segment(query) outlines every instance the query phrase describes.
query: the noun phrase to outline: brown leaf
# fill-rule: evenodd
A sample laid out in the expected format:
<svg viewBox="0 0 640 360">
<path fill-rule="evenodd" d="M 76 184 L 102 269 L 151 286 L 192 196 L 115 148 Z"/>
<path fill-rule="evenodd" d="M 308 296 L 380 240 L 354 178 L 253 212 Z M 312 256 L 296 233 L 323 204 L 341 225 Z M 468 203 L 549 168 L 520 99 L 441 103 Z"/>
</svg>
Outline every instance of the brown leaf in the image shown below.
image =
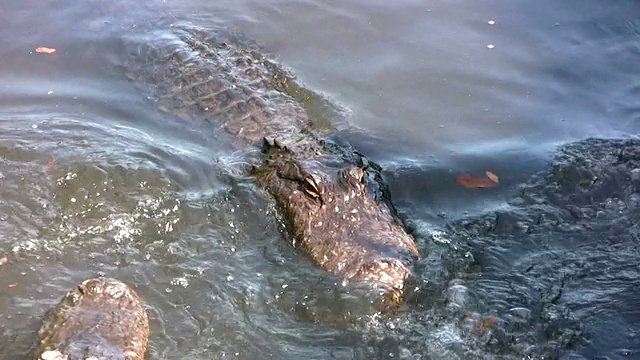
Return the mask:
<svg viewBox="0 0 640 360">
<path fill-rule="evenodd" d="M 490 187 L 496 185 L 496 183 L 490 179 L 482 177 L 475 177 L 468 175 L 463 175 L 457 178 L 457 182 L 464 186 L 468 188 L 481 188 Z"/>
<path fill-rule="evenodd" d="M 495 183 L 498 183 L 499 181 L 499 177 L 497 175 L 490 171 L 486 171 L 485 173 L 488 178 Z"/>
</svg>

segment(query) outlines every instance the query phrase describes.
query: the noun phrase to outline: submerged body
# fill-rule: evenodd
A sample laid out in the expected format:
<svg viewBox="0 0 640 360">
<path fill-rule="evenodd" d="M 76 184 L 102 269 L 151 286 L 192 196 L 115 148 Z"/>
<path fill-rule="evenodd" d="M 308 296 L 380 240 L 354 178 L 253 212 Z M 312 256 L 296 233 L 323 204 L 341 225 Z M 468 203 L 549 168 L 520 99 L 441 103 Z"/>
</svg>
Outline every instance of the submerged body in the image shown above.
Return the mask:
<svg viewBox="0 0 640 360">
<path fill-rule="evenodd" d="M 84 281 L 66 294 L 58 305 L 47 313 L 38 334 L 39 342 L 33 358 L 37 360 L 143 360 L 148 345 L 149 329 L 148 319 L 143 302 L 133 289 L 118 280 L 110 278 L 92 278 Z"/>
<path fill-rule="evenodd" d="M 257 181 L 280 205 L 289 230 L 289 239 L 293 245 L 300 248 L 321 268 L 338 274 L 347 280 L 364 281 L 382 290 L 393 303 L 399 302 L 414 258 L 419 255 L 415 243 L 393 211 L 378 167 L 349 147 L 332 144 L 318 139 L 323 130 L 324 115 L 336 112 L 336 108 L 320 96 L 297 84 L 289 74 L 241 40 L 232 36 L 230 41 L 215 38 L 211 34 L 184 26 L 175 26 L 170 33 L 153 33 L 152 42 L 129 46 L 128 77 L 152 94 L 160 108 L 192 123 L 197 127 L 204 125 L 221 128 L 232 135 L 227 140 L 235 146 L 255 155 L 266 137 L 274 140 L 279 146 L 272 146 L 254 160 L 254 175 Z M 376 187 L 377 197 L 366 189 Z"/>
</svg>

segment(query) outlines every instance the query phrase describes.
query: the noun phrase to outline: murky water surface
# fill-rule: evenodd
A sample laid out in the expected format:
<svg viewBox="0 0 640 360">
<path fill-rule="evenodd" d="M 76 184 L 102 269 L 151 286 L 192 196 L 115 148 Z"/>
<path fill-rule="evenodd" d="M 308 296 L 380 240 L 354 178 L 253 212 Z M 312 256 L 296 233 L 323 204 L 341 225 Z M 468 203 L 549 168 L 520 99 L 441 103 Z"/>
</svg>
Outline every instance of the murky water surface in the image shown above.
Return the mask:
<svg viewBox="0 0 640 360">
<path fill-rule="evenodd" d="M 242 170 L 247 158 L 230 148 L 219 133 L 164 112 L 124 75 L 122 40 L 144 29 L 171 30 L 172 20 L 187 21 L 200 28 L 226 27 L 245 34 L 313 90 L 324 94 L 349 112 L 334 123 L 340 135 L 384 168 L 399 212 L 415 226 L 421 251 L 438 254 L 426 239 L 451 220 L 500 208 L 516 186 L 544 168 L 557 145 L 589 136 L 633 136 L 640 128 L 640 69 L 640 3 L 633 1 L 468 1 L 180 1 L 149 2 L 144 6 L 123 1 L 1 1 L 0 21 L 0 256 L 9 260 L 0 267 L 0 359 L 27 359 L 44 311 L 53 306 L 66 290 L 87 276 L 110 275 L 133 285 L 148 304 L 152 328 L 150 359 L 271 358 L 278 359 L 429 358 L 430 353 L 462 358 L 446 333 L 396 332 L 436 317 L 424 305 L 444 302 L 447 277 L 427 269 L 435 257 L 421 263 L 417 285 L 435 279 L 393 317 L 374 315 L 364 302 L 336 284 L 340 280 L 322 272 L 287 244 L 287 236 L 272 203 Z M 593 272 L 571 286 L 563 301 L 585 324 L 585 333 L 568 356 L 623 358 L 640 355 L 640 337 L 637 284 L 637 253 L 617 249 L 610 260 L 602 250 L 600 275 Z M 537 241 L 508 238 L 486 254 L 483 287 L 509 282 L 505 275 L 529 261 L 554 263 L 565 251 L 568 260 L 582 258 L 579 238 L 554 244 L 551 237 L 542 250 Z M 483 191 L 464 189 L 455 180 L 463 173 L 482 174 L 487 169 L 500 175 L 500 185 Z M 531 291 L 545 281 L 529 280 L 515 282 Z M 39 45 L 58 49 L 53 55 L 34 52 Z M 499 306 L 481 296 L 484 310 Z M 607 277 L 607 271 L 623 271 L 625 276 Z"/>
</svg>

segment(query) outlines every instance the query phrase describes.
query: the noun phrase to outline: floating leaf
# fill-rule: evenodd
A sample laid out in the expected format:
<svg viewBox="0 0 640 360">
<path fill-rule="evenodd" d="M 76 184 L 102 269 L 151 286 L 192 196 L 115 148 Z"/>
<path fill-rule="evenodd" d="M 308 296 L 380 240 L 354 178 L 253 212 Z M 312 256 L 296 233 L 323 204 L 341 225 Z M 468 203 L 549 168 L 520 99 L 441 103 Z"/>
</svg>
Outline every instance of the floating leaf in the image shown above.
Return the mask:
<svg viewBox="0 0 640 360">
<path fill-rule="evenodd" d="M 488 178 L 495 183 L 498 183 L 499 181 L 499 180 L 498 176 L 490 171 L 486 171 L 485 173 Z"/>
<path fill-rule="evenodd" d="M 38 53 L 52 54 L 56 52 L 57 51 L 55 48 L 43 47 L 39 47 L 34 50 Z"/>
<path fill-rule="evenodd" d="M 497 181 L 493 181 L 491 178 L 480 177 L 476 177 L 469 175 L 465 174 L 457 178 L 457 182 L 462 185 L 468 188 L 480 188 L 491 187 L 497 184 Z M 491 174 L 494 175 L 496 174 Z"/>
</svg>

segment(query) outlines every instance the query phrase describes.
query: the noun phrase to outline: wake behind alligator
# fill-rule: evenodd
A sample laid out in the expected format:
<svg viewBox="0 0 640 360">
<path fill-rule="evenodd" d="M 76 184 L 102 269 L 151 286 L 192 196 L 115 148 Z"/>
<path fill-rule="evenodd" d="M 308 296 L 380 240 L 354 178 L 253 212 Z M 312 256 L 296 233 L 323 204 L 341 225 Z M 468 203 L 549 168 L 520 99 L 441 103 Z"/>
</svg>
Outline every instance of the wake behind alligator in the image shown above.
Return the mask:
<svg viewBox="0 0 640 360">
<path fill-rule="evenodd" d="M 336 110 L 320 96 L 297 84 L 287 72 L 252 48 L 247 42 L 231 34 L 227 38 L 186 26 L 173 26 L 172 30 L 155 32 L 127 45 L 129 58 L 126 68 L 128 77 L 151 94 L 160 108 L 183 119 L 191 120 L 197 128 L 203 124 L 224 130 L 230 143 L 249 154 L 258 149 L 263 150 L 261 155 L 253 158 L 254 166 L 250 172 L 261 186 L 275 198 L 287 223 L 292 245 L 300 248 L 322 269 L 339 274 L 346 280 L 367 283 L 382 291 L 386 300 L 393 304 L 401 301 L 413 260 L 419 255 L 413 239 L 394 212 L 378 166 L 348 146 L 318 138 L 326 127 L 325 120 L 316 114 L 329 113 Z"/>
</svg>

